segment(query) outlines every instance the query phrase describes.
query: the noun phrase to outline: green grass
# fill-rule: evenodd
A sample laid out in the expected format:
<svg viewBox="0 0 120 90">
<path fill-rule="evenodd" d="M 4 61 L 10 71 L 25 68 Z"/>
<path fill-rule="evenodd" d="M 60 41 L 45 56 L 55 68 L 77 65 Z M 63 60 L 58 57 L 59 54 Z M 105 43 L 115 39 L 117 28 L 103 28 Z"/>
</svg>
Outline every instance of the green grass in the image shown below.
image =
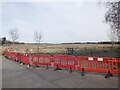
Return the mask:
<svg viewBox="0 0 120 90">
<path fill-rule="evenodd" d="M 0 54 L 0 58 L 5 56 L 2 55 L 2 57 Z"/>
</svg>

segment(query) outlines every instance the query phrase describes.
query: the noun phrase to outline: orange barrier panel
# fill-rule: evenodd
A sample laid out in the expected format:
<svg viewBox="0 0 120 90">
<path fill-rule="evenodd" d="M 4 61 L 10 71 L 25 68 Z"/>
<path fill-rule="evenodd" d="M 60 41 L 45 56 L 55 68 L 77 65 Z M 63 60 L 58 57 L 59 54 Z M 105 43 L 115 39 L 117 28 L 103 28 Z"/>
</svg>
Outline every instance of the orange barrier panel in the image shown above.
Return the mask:
<svg viewBox="0 0 120 90">
<path fill-rule="evenodd" d="M 44 65 L 51 66 L 52 59 L 51 55 L 47 54 L 33 54 L 32 57 L 32 65 L 38 65 L 36 66 Z"/>
<path fill-rule="evenodd" d="M 9 52 L 9 59 L 13 60 L 17 60 L 17 53 L 15 52 Z"/>
<path fill-rule="evenodd" d="M 30 65 L 30 55 L 28 54 L 21 54 L 20 57 L 20 61 L 25 64 L 28 65 Z"/>
<path fill-rule="evenodd" d="M 119 70 L 120 64 L 120 58 L 112 58 L 111 64 L 112 62 L 111 67 L 111 73 L 120 74 L 120 68 Z"/>
<path fill-rule="evenodd" d="M 19 54 L 21 55 L 17 58 L 19 58 L 20 62 L 24 63 L 24 57 L 23 59 L 24 55 L 23 54 Z"/>
<path fill-rule="evenodd" d="M 20 61 L 21 59 L 21 53 L 17 53 L 17 61 Z"/>
<path fill-rule="evenodd" d="M 8 59 L 9 55 L 9 52 L 6 48 L 4 51 L 4 57 L 5 55 Z"/>
<path fill-rule="evenodd" d="M 117 58 L 118 64 L 118 74 L 120 74 L 120 58 Z"/>
<path fill-rule="evenodd" d="M 59 66 L 57 67 L 64 68 L 71 68 L 72 70 L 76 70 L 77 60 L 75 56 L 65 55 L 54 55 L 53 59 L 54 65 L 55 67 Z"/>
<path fill-rule="evenodd" d="M 119 73 L 118 64 L 119 62 L 120 64 L 120 61 L 116 60 L 116 58 L 115 58 L 111 60 L 109 58 L 105 57 L 101 58 L 97 57 L 92 57 L 82 56 L 84 57 L 80 56 L 78 58 L 78 70 L 82 70 L 84 67 L 84 70 L 94 72 L 101 72 L 108 73 L 109 69 L 111 73 L 114 74 L 118 74 Z"/>
</svg>

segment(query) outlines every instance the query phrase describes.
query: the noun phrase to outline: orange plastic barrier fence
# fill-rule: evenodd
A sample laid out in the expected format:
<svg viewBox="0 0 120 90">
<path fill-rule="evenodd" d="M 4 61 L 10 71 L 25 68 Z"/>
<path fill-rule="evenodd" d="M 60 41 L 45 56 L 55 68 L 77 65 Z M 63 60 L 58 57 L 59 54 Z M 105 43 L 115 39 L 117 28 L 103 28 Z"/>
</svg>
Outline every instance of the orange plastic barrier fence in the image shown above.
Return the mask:
<svg viewBox="0 0 120 90">
<path fill-rule="evenodd" d="M 111 64 L 112 62 L 111 67 L 111 73 L 118 74 L 120 74 L 120 58 L 112 58 Z"/>
<path fill-rule="evenodd" d="M 6 48 L 4 51 L 4 56 L 9 57 L 9 52 Z"/>
<path fill-rule="evenodd" d="M 119 73 L 118 64 L 120 64 L 120 60 L 119 62 L 116 58 L 112 58 L 112 60 L 110 60 L 110 59 L 106 57 L 102 58 L 96 57 L 92 57 L 82 56 L 84 57 L 80 56 L 78 58 L 78 70 L 82 70 L 84 67 L 84 70 L 94 72 L 101 72 L 108 73 L 109 69 L 111 73 L 114 74 L 118 74 Z"/>
<path fill-rule="evenodd" d="M 24 64 L 29 65 L 30 65 L 30 55 L 28 54 L 20 54 L 20 58 L 19 56 L 21 62 Z"/>
<path fill-rule="evenodd" d="M 32 57 L 32 65 L 38 65 L 36 66 L 44 65 L 51 66 L 52 59 L 51 55 L 47 54 L 33 54 Z"/>
<path fill-rule="evenodd" d="M 15 52 L 9 52 L 9 59 L 13 60 L 17 60 L 17 53 Z"/>
<path fill-rule="evenodd" d="M 71 68 L 72 70 L 76 70 L 77 60 L 78 59 L 74 56 L 66 55 L 54 55 L 53 59 L 54 63 L 54 66 L 57 67 L 58 66 L 60 68 Z"/>
<path fill-rule="evenodd" d="M 118 68 L 118 74 L 120 74 L 120 58 L 117 59 L 119 67 Z"/>
<path fill-rule="evenodd" d="M 93 57 L 83 56 L 79 56 L 76 58 L 75 56 L 69 55 L 55 55 L 52 57 L 51 55 L 47 54 L 31 54 L 33 55 L 28 54 L 24 54 L 13 52 L 9 52 L 6 48 L 4 51 L 4 55 L 10 59 L 14 60 L 18 60 L 23 63 L 27 65 L 34 65 L 38 66 L 43 65 L 52 66 L 52 62 L 54 63 L 54 67 L 61 68 L 68 68 L 72 70 L 76 70 L 77 67 L 78 70 L 82 70 L 84 69 L 86 71 L 97 72 L 108 73 L 110 70 L 110 73 L 115 74 L 120 74 L 120 58 L 114 58 L 110 59 L 107 57 Z"/>
<path fill-rule="evenodd" d="M 17 53 L 17 60 L 20 61 L 21 59 L 21 53 Z"/>
</svg>

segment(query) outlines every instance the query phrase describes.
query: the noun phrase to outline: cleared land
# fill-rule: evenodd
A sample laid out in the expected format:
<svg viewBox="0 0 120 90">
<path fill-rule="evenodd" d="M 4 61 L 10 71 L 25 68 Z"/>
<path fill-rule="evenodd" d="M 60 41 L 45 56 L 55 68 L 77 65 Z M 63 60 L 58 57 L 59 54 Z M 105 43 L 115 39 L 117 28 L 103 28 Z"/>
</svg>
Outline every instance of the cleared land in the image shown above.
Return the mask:
<svg viewBox="0 0 120 90">
<path fill-rule="evenodd" d="M 42 53 L 58 54 L 66 54 L 66 49 L 69 48 L 74 48 L 74 49 L 76 52 L 75 51 L 74 55 L 79 56 L 92 56 L 107 57 L 116 57 L 120 56 L 118 55 L 120 52 L 120 50 L 118 48 L 118 44 L 115 44 L 112 49 L 112 45 L 110 44 L 42 44 L 40 45 L 39 46 L 39 52 Z M 37 53 L 38 47 L 38 45 L 30 44 L 14 44 L 16 45 L 3 46 L 1 50 L 5 50 L 3 49 L 8 48 L 9 50 L 14 51 L 14 50 L 18 52 L 24 53 L 28 52 L 26 53 Z"/>
</svg>

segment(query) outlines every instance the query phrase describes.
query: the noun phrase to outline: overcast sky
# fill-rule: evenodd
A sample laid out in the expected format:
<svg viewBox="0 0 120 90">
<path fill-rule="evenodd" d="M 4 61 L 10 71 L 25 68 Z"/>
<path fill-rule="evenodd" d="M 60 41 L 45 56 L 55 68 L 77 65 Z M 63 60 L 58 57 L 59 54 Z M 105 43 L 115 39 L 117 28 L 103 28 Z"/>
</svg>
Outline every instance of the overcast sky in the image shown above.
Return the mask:
<svg viewBox="0 0 120 90">
<path fill-rule="evenodd" d="M 34 42 L 33 36 L 35 31 L 39 31 L 42 32 L 43 36 L 43 38 L 42 42 L 45 43 L 56 43 L 71 42 L 75 42 L 102 41 L 109 40 L 107 32 L 109 31 L 109 27 L 106 23 L 102 22 L 104 21 L 105 8 L 100 7 L 97 2 L 3 2 L 2 5 L 2 12 L 0 9 L 0 13 L 2 13 L 2 35 L 3 36 L 7 37 L 7 39 L 10 39 L 8 32 L 11 28 L 13 28 L 17 27 L 19 31 L 20 35 L 20 37 L 18 41 L 25 42 Z"/>
</svg>

